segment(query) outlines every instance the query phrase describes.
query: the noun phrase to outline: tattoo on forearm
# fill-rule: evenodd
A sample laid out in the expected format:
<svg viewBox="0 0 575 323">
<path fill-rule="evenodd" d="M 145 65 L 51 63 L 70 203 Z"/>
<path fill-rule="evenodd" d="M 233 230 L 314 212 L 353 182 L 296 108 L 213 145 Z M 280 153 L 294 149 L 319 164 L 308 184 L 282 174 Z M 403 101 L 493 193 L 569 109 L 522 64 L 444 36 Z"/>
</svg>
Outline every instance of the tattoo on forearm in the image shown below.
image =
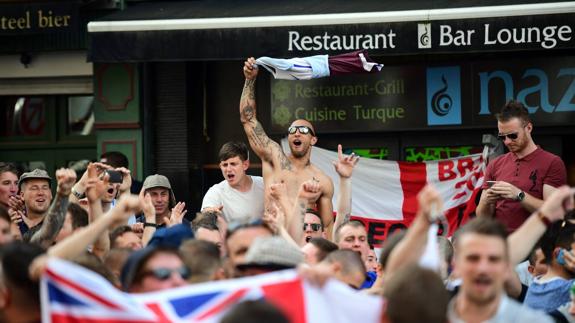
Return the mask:
<svg viewBox="0 0 575 323">
<path fill-rule="evenodd" d="M 302 220 L 302 222 L 305 217 L 306 212 L 307 210 L 307 206 L 304 202 L 300 202 L 299 204 L 300 214 Z"/>
<path fill-rule="evenodd" d="M 34 234 L 30 241 L 33 243 L 39 244 L 45 247 L 49 247 L 61 229 L 63 225 L 68 205 L 68 196 L 63 196 L 57 195 L 48 212 L 47 216 L 44 218 L 42 226 L 40 230 Z"/>
</svg>

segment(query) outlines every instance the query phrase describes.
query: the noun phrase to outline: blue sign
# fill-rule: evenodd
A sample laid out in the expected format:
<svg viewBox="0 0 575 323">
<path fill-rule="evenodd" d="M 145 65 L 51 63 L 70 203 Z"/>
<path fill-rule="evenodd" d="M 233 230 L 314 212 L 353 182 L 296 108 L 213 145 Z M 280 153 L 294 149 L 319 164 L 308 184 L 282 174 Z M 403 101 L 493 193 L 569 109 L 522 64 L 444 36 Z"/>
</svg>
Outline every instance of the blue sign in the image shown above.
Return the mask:
<svg viewBox="0 0 575 323">
<path fill-rule="evenodd" d="M 459 125 L 462 123 L 461 102 L 461 89 L 460 66 L 447 67 L 427 68 L 427 119 L 428 125 Z"/>
</svg>

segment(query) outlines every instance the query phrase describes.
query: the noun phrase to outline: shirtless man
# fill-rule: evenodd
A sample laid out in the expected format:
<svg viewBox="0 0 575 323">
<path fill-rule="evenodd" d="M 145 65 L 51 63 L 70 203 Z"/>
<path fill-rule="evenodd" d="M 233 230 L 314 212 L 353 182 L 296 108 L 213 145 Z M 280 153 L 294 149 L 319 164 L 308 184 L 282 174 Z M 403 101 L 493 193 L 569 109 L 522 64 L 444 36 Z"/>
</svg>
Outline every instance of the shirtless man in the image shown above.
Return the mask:
<svg viewBox="0 0 575 323">
<path fill-rule="evenodd" d="M 290 150 L 290 154 L 286 155 L 279 144 L 268 137 L 261 124 L 256 117 L 255 84 L 258 70 L 253 57 L 245 61 L 243 71 L 246 78 L 240 102 L 240 118 L 252 149 L 262 159 L 262 171 L 265 187 L 265 197 L 266 209 L 269 202 L 271 184 L 282 182 L 286 184 L 289 198 L 295 202 L 299 188 L 304 181 L 311 180 L 318 181 L 321 187 L 320 192 L 315 199 L 309 201 L 309 208 L 317 208 L 327 231 L 330 236 L 333 223 L 333 211 L 332 198 L 334 189 L 332 180 L 310 162 L 311 148 L 318 141 L 312 124 L 306 120 L 295 120 L 288 129 L 288 138 Z"/>
</svg>

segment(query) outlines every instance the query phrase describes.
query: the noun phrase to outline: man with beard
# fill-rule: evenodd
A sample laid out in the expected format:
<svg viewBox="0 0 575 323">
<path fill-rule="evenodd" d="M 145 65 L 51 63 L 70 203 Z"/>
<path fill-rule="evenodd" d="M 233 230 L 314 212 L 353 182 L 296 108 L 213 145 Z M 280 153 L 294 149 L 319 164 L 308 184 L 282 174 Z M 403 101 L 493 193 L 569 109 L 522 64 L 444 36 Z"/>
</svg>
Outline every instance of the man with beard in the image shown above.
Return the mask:
<svg viewBox="0 0 575 323">
<path fill-rule="evenodd" d="M 239 142 L 226 142 L 219 151 L 219 164 L 224 180 L 221 182 L 211 187 L 205 195 L 202 202 L 202 211 L 214 210 L 222 213 L 225 219 L 228 223 L 237 221 L 248 222 L 261 218 L 264 212 L 264 188 L 263 179 L 258 176 L 252 176 L 245 174 L 250 164 L 248 150 L 247 146 L 243 143 Z"/>
<path fill-rule="evenodd" d="M 508 231 L 513 232 L 526 220 L 531 213 L 541 207 L 543 201 L 558 187 L 566 183 L 566 169 L 562 160 L 557 156 L 545 151 L 536 145 L 531 136 L 533 128 L 527 109 L 519 101 L 509 101 L 497 116 L 498 122 L 499 139 L 503 141 L 509 152 L 491 162 L 486 169 L 482 195 L 476 211 L 478 216 L 494 217 L 506 225 Z"/>
<path fill-rule="evenodd" d="M 309 121 L 301 119 L 293 121 L 288 130 L 288 138 L 290 153 L 286 156 L 279 144 L 268 137 L 256 116 L 255 83 L 259 69 L 255 64 L 255 60 L 252 56 L 244 64 L 243 72 L 246 79 L 240 101 L 240 117 L 251 147 L 262 161 L 262 171 L 265 184 L 266 198 L 266 208 L 270 207 L 271 200 L 270 195 L 270 185 L 276 183 L 286 183 L 289 199 L 295 202 L 298 191 L 302 183 L 309 180 L 313 180 L 319 182 L 321 188 L 317 196 L 308 201 L 308 207 L 318 209 L 327 232 L 331 235 L 333 220 L 333 211 L 332 198 L 334 190 L 332 180 L 319 169 L 310 163 L 311 147 L 317 143 L 317 139 L 313 126 Z"/>
<path fill-rule="evenodd" d="M 535 311 L 520 304 L 506 295 L 504 289 L 504 284 L 511 266 L 508 245 L 506 239 L 506 228 L 500 223 L 495 220 L 487 218 L 477 218 L 464 225 L 456 241 L 455 270 L 462 282 L 459 292 L 450 303 L 448 309 L 448 320 L 453 323 L 464 322 L 552 322 L 552 320 L 543 313 Z"/>
</svg>

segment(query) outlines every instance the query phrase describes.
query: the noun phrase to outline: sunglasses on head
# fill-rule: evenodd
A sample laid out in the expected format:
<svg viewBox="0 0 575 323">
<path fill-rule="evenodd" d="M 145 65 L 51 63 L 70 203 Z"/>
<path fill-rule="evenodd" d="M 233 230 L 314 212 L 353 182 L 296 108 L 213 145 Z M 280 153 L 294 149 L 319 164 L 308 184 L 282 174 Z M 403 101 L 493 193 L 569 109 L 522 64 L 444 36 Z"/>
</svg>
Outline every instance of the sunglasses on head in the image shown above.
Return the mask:
<svg viewBox="0 0 575 323">
<path fill-rule="evenodd" d="M 320 230 L 321 228 L 321 224 L 313 223 L 304 223 L 303 226 L 303 230 L 306 231 L 307 227 L 310 226 L 312 231 L 316 232 Z"/>
<path fill-rule="evenodd" d="M 298 130 L 300 134 L 311 134 L 312 136 L 316 136 L 315 135 L 313 131 L 310 127 L 304 126 L 290 126 L 288 129 L 288 133 L 291 134 L 295 134 Z"/>
<path fill-rule="evenodd" d="M 518 138 L 518 134 L 516 131 L 515 133 L 505 134 L 500 134 L 497 136 L 499 140 L 503 141 L 506 139 L 504 138 L 509 138 L 511 140 L 516 140 Z"/>
<path fill-rule="evenodd" d="M 184 266 L 181 267 L 173 269 L 165 268 L 158 268 L 150 270 L 147 272 L 143 273 L 143 276 L 152 276 L 161 281 L 165 281 L 171 277 L 172 273 L 177 272 L 183 280 L 190 278 L 191 274 L 188 268 Z"/>
</svg>

